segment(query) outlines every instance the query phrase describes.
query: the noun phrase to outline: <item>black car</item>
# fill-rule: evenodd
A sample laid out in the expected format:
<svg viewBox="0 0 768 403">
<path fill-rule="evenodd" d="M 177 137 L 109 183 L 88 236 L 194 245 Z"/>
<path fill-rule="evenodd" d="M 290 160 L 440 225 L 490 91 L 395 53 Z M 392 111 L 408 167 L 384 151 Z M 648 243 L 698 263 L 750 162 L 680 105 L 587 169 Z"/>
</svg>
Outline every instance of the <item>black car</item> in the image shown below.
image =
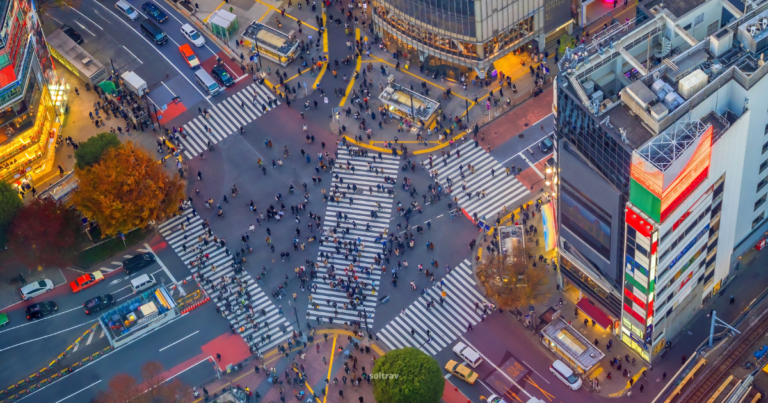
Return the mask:
<svg viewBox="0 0 768 403">
<path fill-rule="evenodd" d="M 126 274 L 130 274 L 154 263 L 156 259 L 154 254 L 148 253 L 142 253 L 132 257 L 123 261 L 123 267 Z"/>
<path fill-rule="evenodd" d="M 235 82 L 231 75 L 221 66 L 218 65 L 213 68 L 211 72 L 214 78 L 218 80 L 226 87 L 230 87 L 235 84 Z"/>
<path fill-rule="evenodd" d="M 104 295 L 95 297 L 86 301 L 83 305 L 84 312 L 88 315 L 112 307 L 115 303 L 114 297 L 110 294 L 106 294 Z"/>
<path fill-rule="evenodd" d="M 145 2 L 142 6 L 142 10 L 153 17 L 157 22 L 161 23 L 168 19 L 168 16 L 153 3 L 151 2 Z"/>
<path fill-rule="evenodd" d="M 26 308 L 26 315 L 28 320 L 40 319 L 57 311 L 58 307 L 56 303 L 52 301 L 45 301 L 40 303 L 32 304 Z"/>
<path fill-rule="evenodd" d="M 84 41 L 81 35 L 74 29 L 70 26 L 64 24 L 61 26 L 61 30 L 69 37 L 75 42 L 80 45 Z"/>
<path fill-rule="evenodd" d="M 539 143 L 539 147 L 541 152 L 545 154 L 549 154 L 551 151 L 554 145 L 553 141 L 547 136 Z"/>
</svg>

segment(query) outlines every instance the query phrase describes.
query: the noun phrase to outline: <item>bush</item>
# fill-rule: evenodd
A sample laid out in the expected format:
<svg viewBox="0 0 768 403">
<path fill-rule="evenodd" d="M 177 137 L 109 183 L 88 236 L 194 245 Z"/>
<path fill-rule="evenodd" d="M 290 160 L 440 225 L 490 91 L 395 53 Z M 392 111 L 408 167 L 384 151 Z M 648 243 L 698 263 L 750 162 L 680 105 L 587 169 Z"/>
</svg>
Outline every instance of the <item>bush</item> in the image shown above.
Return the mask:
<svg viewBox="0 0 768 403">
<path fill-rule="evenodd" d="M 7 240 L 6 236 L 11 222 L 17 214 L 23 203 L 17 191 L 13 189 L 11 185 L 5 182 L 0 182 L 0 247 L 4 247 Z"/>
<path fill-rule="evenodd" d="M 151 230 L 144 228 L 128 232 L 126 235 L 125 245 L 119 237 L 115 237 L 83 251 L 78 254 L 77 260 L 76 264 L 82 268 L 87 269 L 125 250 L 130 247 L 139 243 L 151 234 Z"/>
<path fill-rule="evenodd" d="M 120 142 L 117 136 L 110 132 L 104 132 L 98 134 L 79 144 L 79 146 L 75 153 L 76 164 L 79 169 L 84 169 L 100 161 L 103 155 L 107 149 L 119 146 Z"/>
</svg>

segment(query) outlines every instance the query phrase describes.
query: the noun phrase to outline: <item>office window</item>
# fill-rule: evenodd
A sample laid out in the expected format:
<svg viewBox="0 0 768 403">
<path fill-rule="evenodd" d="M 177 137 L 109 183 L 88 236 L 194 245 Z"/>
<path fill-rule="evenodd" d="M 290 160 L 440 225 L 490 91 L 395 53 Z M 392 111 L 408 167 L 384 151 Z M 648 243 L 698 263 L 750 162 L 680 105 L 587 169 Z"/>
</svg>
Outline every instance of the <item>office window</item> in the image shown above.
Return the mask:
<svg viewBox="0 0 768 403">
<path fill-rule="evenodd" d="M 756 192 L 759 192 L 767 183 L 768 185 L 768 177 L 765 177 L 767 178 L 763 178 L 757 185 L 757 189 Z"/>
<path fill-rule="evenodd" d="M 712 24 L 708 25 L 707 30 L 707 36 L 709 36 L 713 34 L 717 31 L 719 21 L 714 21 Z"/>
<path fill-rule="evenodd" d="M 767 167 L 768 169 L 768 160 L 761 162 L 759 173 L 762 173 Z"/>
<path fill-rule="evenodd" d="M 763 220 L 765 215 L 765 211 L 764 211 L 760 213 L 760 214 L 752 223 L 752 229 L 753 229 L 759 225 Z"/>
<path fill-rule="evenodd" d="M 762 153 L 764 154 L 768 148 L 768 142 L 766 142 L 762 147 Z"/>
<path fill-rule="evenodd" d="M 704 19 L 704 13 L 699 14 L 701 15 L 696 16 L 694 22 L 694 26 L 698 26 L 699 24 L 703 23 Z"/>
<path fill-rule="evenodd" d="M 766 194 L 763 194 L 755 203 L 753 212 L 754 211 L 755 211 L 761 206 L 765 203 L 766 199 Z"/>
</svg>

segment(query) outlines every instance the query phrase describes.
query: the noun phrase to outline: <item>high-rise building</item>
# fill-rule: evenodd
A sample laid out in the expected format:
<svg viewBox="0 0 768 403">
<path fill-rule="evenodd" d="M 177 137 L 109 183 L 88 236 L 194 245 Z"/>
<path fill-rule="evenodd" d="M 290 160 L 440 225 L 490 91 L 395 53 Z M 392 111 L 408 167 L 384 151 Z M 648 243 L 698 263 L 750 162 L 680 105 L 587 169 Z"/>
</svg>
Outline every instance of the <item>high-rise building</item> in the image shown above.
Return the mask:
<svg viewBox="0 0 768 403">
<path fill-rule="evenodd" d="M 59 134 L 61 113 L 64 106 L 65 86 L 56 75 L 34 4 L 29 0 L 0 0 L 0 178 L 19 186 L 24 185 L 52 169 L 56 138 Z"/>
<path fill-rule="evenodd" d="M 768 83 L 763 55 L 768 45 L 768 0 L 750 3 L 745 14 L 726 0 L 663 2 L 654 0 L 638 5 L 638 18 L 611 26 L 605 32 L 595 33 L 590 43 L 568 51 L 561 61 L 554 104 L 558 138 L 558 182 L 559 268 L 563 279 L 570 282 L 614 320 L 609 329 L 648 362 L 661 354 L 666 343 L 682 330 L 694 313 L 732 277 L 744 252 L 765 245 L 768 172 Z"/>
<path fill-rule="evenodd" d="M 543 51 L 547 34 L 568 26 L 571 21 L 571 11 L 570 2 L 565 0 L 507 0 L 501 1 L 479 0 L 374 0 L 373 21 L 377 34 L 387 42 L 393 51 L 398 50 L 407 55 L 406 60 L 416 67 L 422 64 L 429 69 L 453 79 L 458 79 L 459 75 L 474 70 L 480 77 L 493 71 L 493 62 L 515 51 Z"/>
</svg>

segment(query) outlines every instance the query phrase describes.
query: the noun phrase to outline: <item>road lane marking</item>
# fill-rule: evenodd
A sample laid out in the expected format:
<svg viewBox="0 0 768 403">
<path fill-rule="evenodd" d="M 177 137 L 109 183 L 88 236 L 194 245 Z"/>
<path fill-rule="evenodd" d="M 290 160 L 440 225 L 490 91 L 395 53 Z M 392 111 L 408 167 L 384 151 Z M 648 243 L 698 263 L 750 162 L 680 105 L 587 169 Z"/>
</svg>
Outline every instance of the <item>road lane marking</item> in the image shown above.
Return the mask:
<svg viewBox="0 0 768 403">
<path fill-rule="evenodd" d="M 546 382 L 549 384 L 551 383 L 544 377 L 535 370 L 532 366 L 528 364 L 524 361 L 522 361 L 523 363 L 524 364 L 530 368 L 528 369 L 530 369 L 540 377 Z"/>
<path fill-rule="evenodd" d="M 109 24 L 113 23 L 110 21 L 105 17 L 101 15 L 98 11 L 94 9 L 94 13 L 101 17 L 103 19 Z"/>
<path fill-rule="evenodd" d="M 88 321 L 78 325 L 53 333 L 34 339 L 28 340 L 24 342 L 0 349 L 0 352 L 4 351 L 26 344 L 40 340 L 62 333 L 87 325 L 96 321 L 98 319 L 93 319 L 95 320 Z"/>
<path fill-rule="evenodd" d="M 163 381 L 163 383 L 167 382 L 171 380 L 177 376 L 202 363 L 206 361 L 215 361 L 212 356 L 209 356 L 198 362 L 194 364 L 193 364 L 185 369 Z"/>
<path fill-rule="evenodd" d="M 160 81 L 161 84 L 175 97 L 176 97 L 176 94 L 162 81 Z"/>
<path fill-rule="evenodd" d="M 172 283 L 178 287 L 178 283 L 174 277 L 157 255 L 151 248 L 148 244 L 149 243 L 145 243 L 144 245 L 150 252 L 154 254 L 157 262 L 166 273 Z M 183 290 L 184 289 L 179 287 L 179 291 L 182 296 L 186 296 L 186 292 Z"/>
<path fill-rule="evenodd" d="M 521 391 L 527 395 L 529 399 L 535 398 L 529 392 L 524 389 L 513 379 L 504 371 L 503 371 L 495 364 L 490 360 L 476 347 L 467 340 L 464 335 L 460 336 L 460 337 L 466 344 L 474 349 L 485 361 L 491 365 L 501 374 L 506 378 L 513 384 Z"/>
<path fill-rule="evenodd" d="M 69 310 L 60 312 L 53 315 L 48 316 L 42 319 L 37 320 L 33 321 L 10 328 L 2 331 L 0 331 L 0 334 L 6 332 L 17 329 L 18 328 L 30 325 L 41 322 L 48 319 L 76 310 L 80 309 L 83 307 L 79 306 Z"/>
<path fill-rule="evenodd" d="M 326 378 L 326 382 L 327 381 L 331 380 L 333 362 L 336 350 L 336 345 L 338 334 L 335 334 L 334 337 L 332 347 L 330 354 L 330 358 L 328 366 L 328 374 Z M 323 403 L 327 403 L 327 398 L 329 387 L 329 383 L 328 381 L 324 387 L 323 399 Z"/>
<path fill-rule="evenodd" d="M 97 27 L 102 30 L 104 29 L 89 18 L 76 9 L 70 6 L 65 2 L 64 2 L 68 7 L 79 14 L 84 18 L 89 21 Z"/>
<path fill-rule="evenodd" d="M 527 158 L 526 159 L 525 155 L 521 155 L 521 156 L 532 169 L 543 179 L 545 178 L 545 176 L 542 172 L 538 170 L 534 164 Z"/>
<path fill-rule="evenodd" d="M 142 64 L 143 64 L 143 61 L 142 61 L 126 47 L 123 44 L 123 48 L 132 56 Z M 125 255 L 124 258 L 129 259 L 127 258 L 133 257 L 129 255 Z"/>
<path fill-rule="evenodd" d="M 90 385 L 78 391 L 77 391 L 70 395 L 62 399 L 57 401 L 56 403 L 59 403 L 64 401 L 74 396 L 79 393 L 88 389 L 101 382 L 101 380 L 98 380 Z"/>
<path fill-rule="evenodd" d="M 95 333 L 96 332 L 90 332 L 90 334 L 86 343 L 86 345 L 89 345 L 91 342 Z"/>
<path fill-rule="evenodd" d="M 159 349 L 159 352 L 161 352 L 171 347 L 176 344 L 177 344 L 186 339 L 193 336 L 198 333 L 199 333 L 199 330 L 187 336 L 182 338 L 175 342 L 163 348 Z"/>
<path fill-rule="evenodd" d="M 153 4 L 154 4 L 163 10 L 166 14 L 172 18 L 173 18 L 181 25 L 183 25 L 189 22 L 183 22 L 180 20 L 173 14 L 166 9 L 158 2 L 153 2 Z"/>
<path fill-rule="evenodd" d="M 84 30 L 93 36 L 95 36 L 95 34 L 88 29 L 82 24 L 79 21 L 75 20 L 75 23 L 79 26 Z"/>
<path fill-rule="evenodd" d="M 140 37 L 159 54 L 163 57 L 167 63 L 177 71 L 202 97 L 206 101 L 213 107 L 215 105 L 210 101 L 210 97 L 209 97 L 202 93 L 198 86 L 193 83 L 187 76 L 183 74 L 179 68 L 174 64 L 155 46 L 140 33 L 129 24 L 121 18 L 118 18 L 118 16 L 108 8 L 99 2 L 94 0 L 94 3 L 100 6 L 106 11 L 110 13 L 120 20 L 124 24 L 132 31 Z M 170 37 L 168 38 L 175 43 Z"/>
</svg>

